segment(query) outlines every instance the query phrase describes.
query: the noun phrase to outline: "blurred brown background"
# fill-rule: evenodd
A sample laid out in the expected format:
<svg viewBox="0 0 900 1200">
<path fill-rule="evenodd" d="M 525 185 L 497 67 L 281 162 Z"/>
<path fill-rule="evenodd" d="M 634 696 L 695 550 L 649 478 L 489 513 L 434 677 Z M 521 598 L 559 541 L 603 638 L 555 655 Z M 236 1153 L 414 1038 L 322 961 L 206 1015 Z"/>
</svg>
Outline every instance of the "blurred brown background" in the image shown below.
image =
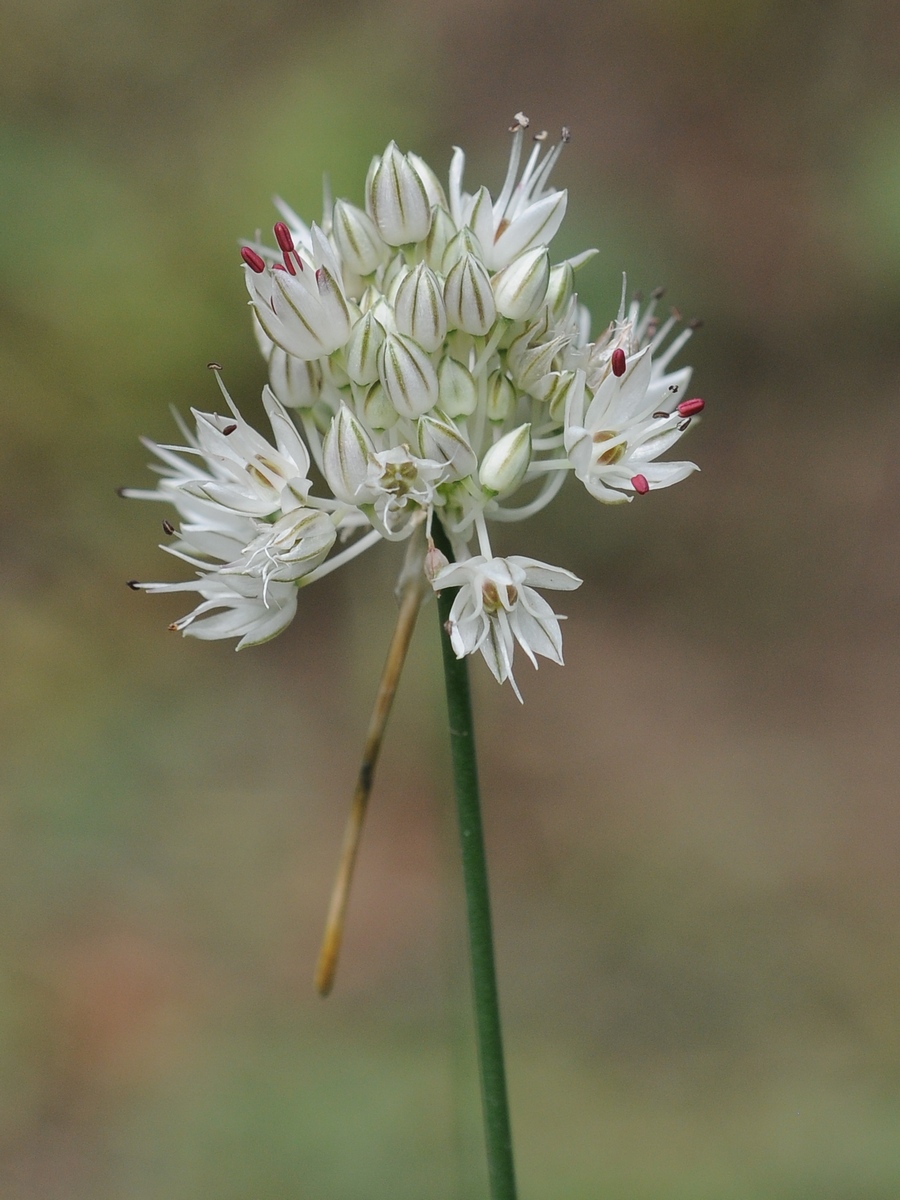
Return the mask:
<svg viewBox="0 0 900 1200">
<path fill-rule="evenodd" d="M 900 830 L 898 726 L 900 545 L 900 8 L 887 0 L 596 0 L 335 4 L 218 0 L 7 0 L 0 14 L 0 351 L 3 383 L 2 658 L 3 796 L 0 839 L 0 1195 L 11 1200 L 466 1200 L 483 1194 L 479 1118 L 433 609 L 424 612 L 378 778 L 336 995 L 321 1003 L 310 979 L 357 756 L 393 615 L 391 546 L 304 592 L 296 624 L 273 644 L 242 654 L 165 635 L 182 601 L 129 594 L 124 579 L 173 577 L 178 568 L 158 551 L 159 510 L 116 500 L 115 485 L 148 481 L 138 436 L 175 437 L 167 406 L 216 405 L 211 358 L 249 413 L 262 384 L 237 263 L 236 238 L 271 224 L 273 191 L 316 218 L 324 169 L 337 193 L 359 202 L 367 161 L 393 137 L 445 172 L 453 142 L 469 150 L 468 182 L 501 183 L 512 113 L 574 133 L 555 180 L 571 191 L 560 251 L 601 248 L 579 282 L 599 328 L 614 312 L 623 267 L 633 287 L 669 286 L 668 300 L 706 322 L 687 350 L 709 415 L 686 446 L 703 474 L 625 510 L 601 508 L 573 485 L 539 522 L 510 528 L 505 547 L 575 569 L 586 585 L 564 602 L 567 667 L 519 668 L 525 708 L 474 665 L 522 1200 L 893 1200 L 900 1192 Z"/>
</svg>

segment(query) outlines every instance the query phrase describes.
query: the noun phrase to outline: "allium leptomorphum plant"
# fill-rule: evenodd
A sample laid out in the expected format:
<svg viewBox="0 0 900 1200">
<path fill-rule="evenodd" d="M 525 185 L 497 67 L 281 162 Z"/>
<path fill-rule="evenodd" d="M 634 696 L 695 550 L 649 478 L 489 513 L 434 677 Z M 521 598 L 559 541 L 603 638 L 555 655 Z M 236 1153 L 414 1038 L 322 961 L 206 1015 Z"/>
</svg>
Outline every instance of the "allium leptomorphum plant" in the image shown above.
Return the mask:
<svg viewBox="0 0 900 1200">
<path fill-rule="evenodd" d="M 201 601 L 170 628 L 201 639 L 238 638 L 237 648 L 264 642 L 284 630 L 297 612 L 299 591 L 383 540 L 408 543 L 400 584 L 401 614 L 369 732 L 318 976 L 323 993 L 331 987 L 352 868 L 381 735 L 421 598 L 431 588 L 440 598 L 448 692 L 454 741 L 493 1197 L 509 1199 L 514 1190 L 484 864 L 466 859 L 481 842 L 465 658 L 480 651 L 498 682 L 508 681 L 521 699 L 512 671 L 516 643 L 536 667 L 538 655 L 562 663 L 560 619 L 541 591 L 570 591 L 582 582 L 568 570 L 521 555 L 495 556 L 488 526 L 525 520 L 551 503 L 570 473 L 599 501 L 614 505 L 672 485 L 697 469 L 688 461 L 661 461 L 705 406 L 686 392 L 692 369 L 670 367 L 693 329 L 656 316 L 659 293 L 645 305 L 624 299 L 614 320 L 591 340 L 590 315 L 576 294 L 576 273 L 595 253 L 594 249 L 554 263 L 550 247 L 566 213 L 567 194 L 550 183 L 569 131 L 551 146 L 542 132 L 528 142 L 528 119 L 520 112 L 511 128 L 512 149 L 500 193 L 463 188 L 464 153 L 454 150 L 446 188 L 425 161 L 390 144 L 368 169 L 363 206 L 326 199 L 322 223 L 308 225 L 279 199 L 273 247 L 256 240 L 240 249 L 255 329 L 270 378 L 261 398 L 272 430 L 264 436 L 244 420 L 219 377 L 225 412 L 194 411 L 195 430 L 181 422 L 182 446 L 147 443 L 159 460 L 155 490 L 124 489 L 127 496 L 168 502 L 179 514 L 165 549 L 196 569 L 190 581 L 130 584 L 149 593 L 194 592 Z"/>
</svg>

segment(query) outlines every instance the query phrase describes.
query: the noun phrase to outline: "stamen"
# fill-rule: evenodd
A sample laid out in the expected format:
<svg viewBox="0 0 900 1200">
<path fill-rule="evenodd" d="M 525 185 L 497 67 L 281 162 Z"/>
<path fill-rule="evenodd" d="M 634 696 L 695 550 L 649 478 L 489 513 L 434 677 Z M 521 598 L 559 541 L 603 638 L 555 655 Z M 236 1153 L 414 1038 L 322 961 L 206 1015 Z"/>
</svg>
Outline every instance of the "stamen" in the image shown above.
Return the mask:
<svg viewBox="0 0 900 1200">
<path fill-rule="evenodd" d="M 703 399 L 697 398 L 681 401 L 677 406 L 677 410 L 680 416 L 685 417 L 690 417 L 703 411 L 705 407 L 705 403 Z"/>
<path fill-rule="evenodd" d="M 141 586 L 139 581 L 135 580 L 126 581 L 126 586 L 133 590 L 140 590 Z"/>
<path fill-rule="evenodd" d="M 683 433 L 688 428 L 691 423 L 691 417 L 687 417 L 679 423 L 677 427 L 679 431 Z"/>
<path fill-rule="evenodd" d="M 623 376 L 626 370 L 626 356 L 623 349 L 619 347 L 612 352 L 611 359 L 611 368 L 614 376 L 619 377 Z"/>
<path fill-rule="evenodd" d="M 226 436 L 232 434 L 238 427 L 236 423 L 231 423 L 223 428 L 221 432 Z"/>
<path fill-rule="evenodd" d="M 292 236 L 287 226 L 284 222 L 279 221 L 275 223 L 273 229 L 275 237 L 279 247 L 284 255 L 289 254 L 295 250 Z"/>
<path fill-rule="evenodd" d="M 215 372 L 219 372 L 223 369 L 220 363 L 214 362 L 210 362 L 206 364 L 208 369 Z"/>
<path fill-rule="evenodd" d="M 636 493 L 643 495 L 648 493 L 650 489 L 649 484 L 645 476 L 638 474 L 631 478 L 631 483 Z"/>
<path fill-rule="evenodd" d="M 241 257 L 245 264 L 251 268 L 255 273 L 260 274 L 265 271 L 265 263 L 261 256 L 249 247 L 244 246 L 241 250 Z"/>
<path fill-rule="evenodd" d="M 658 301 L 663 298 L 666 292 L 666 288 L 663 286 L 655 288 L 651 294 L 651 298 Z"/>
<path fill-rule="evenodd" d="M 163 520 L 162 525 L 163 530 L 165 534 L 170 536 L 175 533 L 175 528 L 173 524 L 168 520 Z"/>
<path fill-rule="evenodd" d="M 653 419 L 667 419 L 673 414 L 663 411 L 659 411 L 652 413 Z"/>
</svg>

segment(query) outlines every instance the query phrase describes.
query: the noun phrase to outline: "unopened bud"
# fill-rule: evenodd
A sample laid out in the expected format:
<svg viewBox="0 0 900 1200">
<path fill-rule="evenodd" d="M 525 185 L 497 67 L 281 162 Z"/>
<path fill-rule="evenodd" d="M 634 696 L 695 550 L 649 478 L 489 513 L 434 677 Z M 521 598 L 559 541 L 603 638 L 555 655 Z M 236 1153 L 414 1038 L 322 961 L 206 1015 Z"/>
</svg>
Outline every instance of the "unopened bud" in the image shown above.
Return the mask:
<svg viewBox="0 0 900 1200">
<path fill-rule="evenodd" d="M 552 316 L 558 320 L 564 313 L 574 292 L 575 277 L 572 265 L 566 261 L 551 267 L 546 298 L 546 302 Z"/>
<path fill-rule="evenodd" d="M 560 372 L 557 376 L 552 390 L 548 398 L 550 419 L 570 425 L 580 425 L 583 418 L 585 394 L 585 372 L 581 370 Z"/>
<path fill-rule="evenodd" d="M 335 497 L 347 503 L 356 504 L 359 490 L 366 480 L 369 456 L 374 453 L 374 447 L 365 429 L 346 405 L 342 404 L 331 423 L 323 444 L 323 473 Z"/>
<path fill-rule="evenodd" d="M 397 412 L 391 403 L 380 382 L 375 382 L 369 389 L 363 401 L 362 413 L 369 427 L 377 431 L 381 431 L 391 428 L 399 418 Z"/>
<path fill-rule="evenodd" d="M 322 369 L 317 361 L 303 361 L 288 354 L 277 346 L 273 346 L 268 365 L 270 385 L 278 400 L 285 406 L 300 409 L 311 409 L 319 399 L 322 380 Z"/>
<path fill-rule="evenodd" d="M 387 334 L 375 315 L 374 310 L 371 310 L 355 324 L 345 350 L 345 369 L 350 380 L 359 385 L 367 385 L 375 382 L 378 378 L 378 353 Z"/>
<path fill-rule="evenodd" d="M 497 310 L 503 316 L 513 321 L 527 320 L 537 312 L 546 297 L 550 274 L 549 253 L 546 247 L 538 247 L 524 253 L 498 272 L 491 280 Z"/>
<path fill-rule="evenodd" d="M 438 386 L 437 375 L 428 355 L 415 341 L 401 334 L 389 334 L 382 345 L 378 357 L 379 376 L 390 401 L 401 416 L 409 418 L 420 416 L 435 406 L 438 398 Z"/>
<path fill-rule="evenodd" d="M 463 478 L 473 474 L 477 467 L 477 457 L 468 442 L 450 419 L 431 412 L 418 420 L 417 431 L 419 450 L 422 457 L 441 463 L 449 464 L 452 469 L 452 478 Z"/>
<path fill-rule="evenodd" d="M 428 352 L 434 351 L 443 343 L 447 330 L 446 314 L 440 282 L 432 270 L 424 263 L 420 263 L 413 271 L 404 278 L 397 289 L 394 305 L 395 320 L 397 331 L 410 337 Z"/>
<path fill-rule="evenodd" d="M 519 356 L 514 372 L 515 383 L 523 390 L 538 399 L 544 399 L 552 388 L 553 380 L 551 376 L 554 359 L 564 345 L 564 339 L 555 339 L 527 350 Z"/>
<path fill-rule="evenodd" d="M 446 209 L 447 201 L 443 187 L 434 171 L 421 157 L 413 152 L 408 152 L 407 157 L 409 161 L 421 180 L 426 192 L 429 204 L 433 207 L 437 205 Z"/>
<path fill-rule="evenodd" d="M 339 200 L 334 204 L 332 232 L 343 261 L 350 270 L 359 276 L 368 276 L 387 259 L 388 250 L 373 221 L 365 212 L 345 200 Z"/>
<path fill-rule="evenodd" d="M 398 289 L 404 278 L 410 273 L 410 269 L 401 253 L 395 255 L 386 266 L 381 283 L 381 289 L 384 296 L 391 305 Z"/>
<path fill-rule="evenodd" d="M 483 336 L 490 330 L 496 318 L 496 308 L 490 281 L 487 272 L 478 259 L 466 253 L 450 271 L 445 281 L 444 297 L 449 327 L 460 329 L 473 336 Z"/>
<path fill-rule="evenodd" d="M 486 411 L 487 418 L 492 422 L 500 423 L 507 419 L 513 409 L 516 399 L 516 389 L 510 380 L 504 372 L 498 370 L 491 373 L 487 382 Z"/>
<path fill-rule="evenodd" d="M 457 234 L 456 227 L 448 211 L 443 206 L 435 206 L 432 210 L 432 223 L 424 245 L 425 255 L 425 260 L 433 270 L 440 272 L 443 268 L 443 258 L 450 243 Z"/>
<path fill-rule="evenodd" d="M 428 233 L 431 219 L 431 211 L 426 189 L 421 178 L 407 156 L 402 155 L 393 140 L 374 167 L 367 185 L 367 208 L 385 242 L 392 246 L 399 246 L 422 241 Z"/>
<path fill-rule="evenodd" d="M 531 424 L 526 423 L 499 439 L 484 455 L 479 472 L 479 481 L 484 488 L 495 495 L 500 496 L 511 493 L 521 484 L 531 461 L 532 448 L 531 443 Z"/>
<path fill-rule="evenodd" d="M 447 275 L 458 262 L 467 254 L 472 256 L 480 262 L 484 262 L 484 252 L 478 238 L 468 226 L 464 226 L 461 230 L 454 234 L 448 243 L 443 255 L 440 269 L 443 274 Z"/>
<path fill-rule="evenodd" d="M 442 410 L 449 417 L 467 416 L 474 412 L 477 406 L 477 388 L 473 377 L 465 366 L 446 354 L 441 360 L 438 367 L 439 404 Z"/>
</svg>

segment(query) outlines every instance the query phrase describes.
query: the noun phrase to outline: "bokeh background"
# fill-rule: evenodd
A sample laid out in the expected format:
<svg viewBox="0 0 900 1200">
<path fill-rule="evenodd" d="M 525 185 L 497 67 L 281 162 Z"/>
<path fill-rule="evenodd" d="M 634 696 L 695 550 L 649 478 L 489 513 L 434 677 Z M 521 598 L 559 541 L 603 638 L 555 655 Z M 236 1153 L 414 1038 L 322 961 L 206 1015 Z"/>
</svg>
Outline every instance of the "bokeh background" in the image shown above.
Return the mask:
<svg viewBox="0 0 900 1200">
<path fill-rule="evenodd" d="M 7 0 L 0 12 L 0 354 L 2 361 L 2 806 L 0 814 L 0 1195 L 14 1200 L 469 1200 L 486 1194 L 433 606 L 423 614 L 376 784 L 336 994 L 325 1003 L 313 995 L 311 973 L 367 714 L 393 618 L 391 546 L 305 591 L 296 623 L 273 644 L 241 654 L 165 634 L 182 601 L 129 593 L 125 579 L 170 577 L 155 507 L 117 500 L 115 486 L 149 481 L 138 436 L 174 437 L 168 406 L 216 405 L 210 358 L 251 414 L 263 381 L 246 311 L 235 240 L 271 223 L 273 192 L 315 218 L 326 168 L 335 192 L 359 202 L 368 159 L 393 137 L 445 171 L 454 142 L 469 150 L 469 182 L 501 182 L 512 113 L 574 134 L 555 179 L 571 193 L 560 249 L 601 248 L 578 282 L 599 326 L 614 313 L 622 273 L 706 322 L 685 354 L 709 410 L 688 445 L 703 474 L 626 509 L 598 507 L 574 485 L 538 522 L 510 528 L 507 548 L 573 568 L 586 584 L 565 601 L 567 667 L 519 668 L 525 707 L 474 666 L 522 1200 L 893 1200 L 900 1192 L 900 713 L 900 342 L 900 7 L 888 0 L 430 0 L 426 3 L 193 0 Z"/>
</svg>

